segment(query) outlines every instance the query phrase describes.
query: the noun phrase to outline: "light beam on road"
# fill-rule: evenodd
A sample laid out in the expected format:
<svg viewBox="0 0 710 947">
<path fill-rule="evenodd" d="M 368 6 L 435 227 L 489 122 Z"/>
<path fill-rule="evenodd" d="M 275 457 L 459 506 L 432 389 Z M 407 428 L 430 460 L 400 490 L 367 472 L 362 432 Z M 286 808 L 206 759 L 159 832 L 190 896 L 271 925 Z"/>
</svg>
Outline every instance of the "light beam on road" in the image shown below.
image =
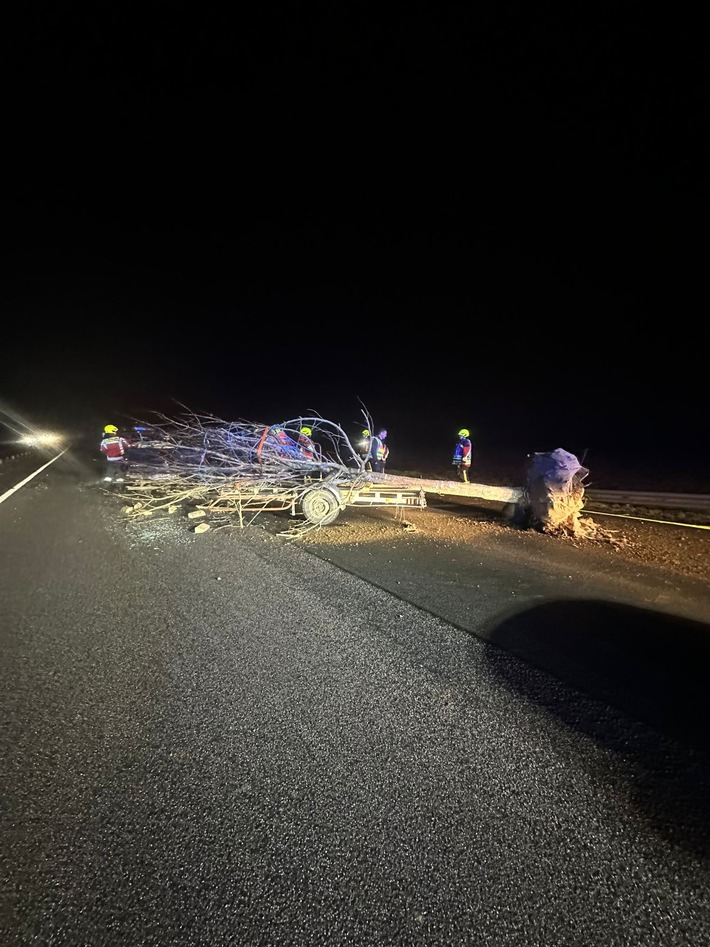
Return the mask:
<svg viewBox="0 0 710 947">
<path fill-rule="evenodd" d="M 65 448 L 62 452 L 32 473 L 22 481 L 0 496 L 0 504 L 8 498 L 32 479 L 57 460 L 69 449 Z"/>
</svg>

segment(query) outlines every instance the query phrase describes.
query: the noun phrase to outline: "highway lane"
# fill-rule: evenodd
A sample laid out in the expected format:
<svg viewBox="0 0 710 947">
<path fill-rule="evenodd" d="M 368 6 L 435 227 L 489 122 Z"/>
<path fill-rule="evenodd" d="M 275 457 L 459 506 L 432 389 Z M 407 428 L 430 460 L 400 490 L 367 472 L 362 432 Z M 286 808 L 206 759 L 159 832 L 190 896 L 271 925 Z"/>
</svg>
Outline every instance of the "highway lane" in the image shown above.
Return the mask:
<svg viewBox="0 0 710 947">
<path fill-rule="evenodd" d="M 710 711 L 710 692 L 705 671 L 710 663 L 710 587 L 705 580 L 666 569 L 654 561 L 639 561 L 604 543 L 579 543 L 507 527 L 497 513 L 497 526 L 486 525 L 482 509 L 449 505 L 432 510 L 407 512 L 406 530 L 399 510 L 353 511 L 327 529 L 304 535 L 302 543 L 309 551 L 500 648 L 508 651 L 585 692 L 692 745 L 710 749 L 710 735 L 706 724 Z M 696 542 L 685 547 L 698 555 L 709 548 L 705 532 L 692 535 Z M 663 525 L 647 524 L 648 534 L 663 529 Z"/>
<path fill-rule="evenodd" d="M 481 581 L 473 582 L 461 549 L 411 547 L 400 565 L 390 545 L 370 544 L 359 564 L 353 556 L 286 542 L 265 525 L 192 534 L 183 518 L 129 521 L 80 457 L 66 456 L 0 505 L 0 628 L 2 648 L 2 942 L 13 945 L 349 944 L 634 945 L 700 944 L 710 941 L 710 755 L 700 739 L 683 740 L 576 686 L 518 657 L 504 646 L 529 638 L 543 651 L 568 628 L 583 622 L 571 596 L 562 596 L 566 621 L 552 611 L 550 590 L 559 585 L 559 565 L 540 560 L 528 574 L 515 556 L 479 550 Z M 600 572 L 597 620 L 634 605 Z M 675 586 L 658 611 L 658 621 L 690 635 L 695 618 L 675 612 Z M 511 609 L 511 584 L 529 599 L 519 611 Z"/>
</svg>

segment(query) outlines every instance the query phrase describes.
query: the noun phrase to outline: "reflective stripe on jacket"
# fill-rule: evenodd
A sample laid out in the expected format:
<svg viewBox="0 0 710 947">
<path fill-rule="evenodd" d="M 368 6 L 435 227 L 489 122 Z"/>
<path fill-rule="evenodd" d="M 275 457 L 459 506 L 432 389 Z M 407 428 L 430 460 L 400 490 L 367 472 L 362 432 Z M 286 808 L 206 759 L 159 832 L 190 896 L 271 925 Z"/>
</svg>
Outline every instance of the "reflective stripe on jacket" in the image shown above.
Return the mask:
<svg viewBox="0 0 710 947">
<path fill-rule="evenodd" d="M 377 436 L 372 436 L 370 452 L 373 458 L 378 461 L 385 461 L 389 454 L 389 447 Z"/>
<path fill-rule="evenodd" d="M 101 451 L 109 461 L 118 461 L 124 459 L 126 451 L 130 445 L 126 439 L 117 435 L 116 436 L 106 437 L 102 439 L 100 446 Z"/>
</svg>

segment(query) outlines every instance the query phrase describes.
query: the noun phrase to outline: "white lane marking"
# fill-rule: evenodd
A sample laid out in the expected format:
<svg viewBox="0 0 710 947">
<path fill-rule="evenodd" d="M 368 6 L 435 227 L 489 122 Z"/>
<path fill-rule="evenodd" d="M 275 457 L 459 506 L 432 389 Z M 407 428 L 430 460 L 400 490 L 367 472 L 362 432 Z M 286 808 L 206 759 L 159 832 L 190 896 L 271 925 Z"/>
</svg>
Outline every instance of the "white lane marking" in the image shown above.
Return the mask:
<svg viewBox="0 0 710 947">
<path fill-rule="evenodd" d="M 65 448 L 62 452 L 32 473 L 22 481 L 0 496 L 0 504 L 8 498 L 32 479 L 41 472 L 61 457 L 69 448 Z"/>
</svg>

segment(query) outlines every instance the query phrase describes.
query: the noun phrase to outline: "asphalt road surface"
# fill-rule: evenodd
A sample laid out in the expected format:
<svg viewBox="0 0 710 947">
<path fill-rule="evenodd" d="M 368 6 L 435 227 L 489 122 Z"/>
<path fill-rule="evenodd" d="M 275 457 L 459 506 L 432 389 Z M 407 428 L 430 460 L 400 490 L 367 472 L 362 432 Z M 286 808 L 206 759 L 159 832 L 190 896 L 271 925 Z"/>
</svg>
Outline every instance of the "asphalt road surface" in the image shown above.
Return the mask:
<svg viewBox="0 0 710 947">
<path fill-rule="evenodd" d="M 356 546 L 284 541 L 276 519 L 196 535 L 180 515 L 130 520 L 84 458 L 67 454 L 0 504 L 0 594 L 2 789 L 0 944 L 14 945 L 161 945 L 436 945 L 694 947 L 710 942 L 710 743 L 707 738 L 708 588 L 639 569 L 627 576 L 601 569 L 581 574 L 574 547 L 532 544 L 528 561 L 499 539 L 474 550 L 431 540 Z M 21 472 L 4 464 L 0 476 L 0 495 Z"/>
</svg>

